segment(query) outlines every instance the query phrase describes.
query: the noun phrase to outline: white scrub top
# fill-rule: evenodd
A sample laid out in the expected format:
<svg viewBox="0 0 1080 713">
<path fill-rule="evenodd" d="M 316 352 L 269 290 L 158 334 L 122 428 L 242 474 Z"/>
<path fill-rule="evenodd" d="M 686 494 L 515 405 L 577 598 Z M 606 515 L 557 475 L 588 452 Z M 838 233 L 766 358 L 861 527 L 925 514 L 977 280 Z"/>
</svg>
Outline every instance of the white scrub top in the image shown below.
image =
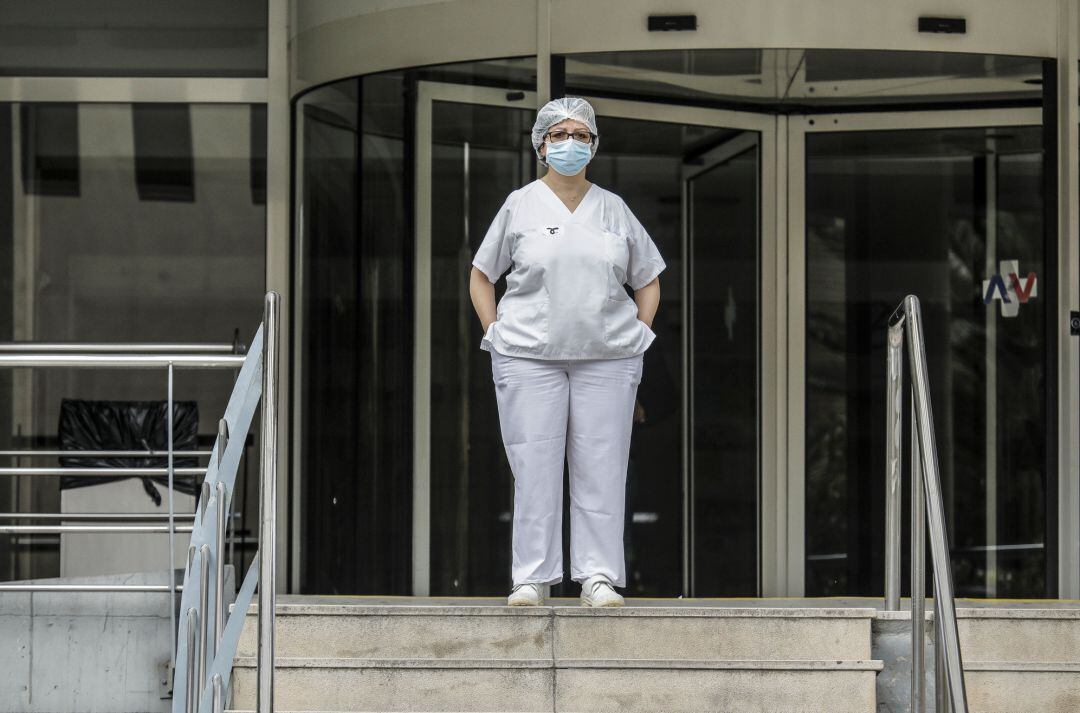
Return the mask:
<svg viewBox="0 0 1080 713">
<path fill-rule="evenodd" d="M 635 291 L 648 284 L 667 266 L 650 236 L 619 196 L 592 183 L 576 209 L 572 213 L 547 184 L 538 179 L 510 193 L 485 236 L 472 262 L 494 284 L 512 263 L 505 292 L 497 306 L 497 317 L 482 338 L 481 349 L 509 355 L 553 360 L 619 358 L 643 354 L 657 335 L 637 317 L 637 305 L 623 287 L 626 283 Z"/>
</svg>

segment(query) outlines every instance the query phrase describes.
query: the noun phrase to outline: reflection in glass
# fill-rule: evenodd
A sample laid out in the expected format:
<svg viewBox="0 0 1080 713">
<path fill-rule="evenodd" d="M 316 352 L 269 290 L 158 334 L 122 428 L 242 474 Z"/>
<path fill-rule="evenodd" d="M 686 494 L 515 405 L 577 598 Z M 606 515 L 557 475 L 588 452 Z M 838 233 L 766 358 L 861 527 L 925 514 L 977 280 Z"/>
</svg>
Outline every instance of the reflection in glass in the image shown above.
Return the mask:
<svg viewBox="0 0 1080 713">
<path fill-rule="evenodd" d="M 692 443 L 693 571 L 692 594 L 696 596 L 758 596 L 759 469 L 758 430 L 759 299 L 758 278 L 758 148 L 755 144 L 688 180 L 690 245 L 693 276 L 692 388 L 693 438 Z"/>
<path fill-rule="evenodd" d="M 536 167 L 530 137 L 535 110 L 435 101 L 432 108 L 432 283 L 431 376 L 431 592 L 435 595 L 505 595 L 509 586 L 513 478 L 504 451 L 491 375 L 490 354 L 479 348 L 480 331 L 469 293 L 471 260 L 508 193 L 533 180 Z M 505 278 L 496 283 L 496 301 L 506 289 Z"/>
<path fill-rule="evenodd" d="M 601 115 L 596 118 L 602 144 L 588 168 L 589 180 L 618 194 L 646 228 L 668 265 L 659 277 L 661 300 L 651 327 L 657 336 L 643 356 L 643 373 L 637 396 L 640 421 L 634 423 L 630 447 L 624 540 L 629 596 L 677 596 L 683 593 L 684 510 L 682 443 L 685 437 L 682 425 L 684 357 L 682 234 L 681 192 L 683 159 L 698 140 L 711 140 L 719 131 L 713 128 Z M 576 595 L 576 590 L 567 588 L 567 594 Z"/>
<path fill-rule="evenodd" d="M 808 595 L 881 595 L 883 562 L 885 320 L 906 293 L 920 296 L 923 307 L 929 372 L 955 581 L 960 596 L 1039 597 L 1053 594 L 1049 499 L 1052 495 L 1046 460 L 1052 430 L 1047 420 L 1047 297 L 1054 289 L 1044 234 L 1042 132 L 1036 127 L 809 134 L 807 138 L 806 527 L 806 591 Z M 996 274 L 1012 287 L 1014 272 L 1022 292 L 1035 274 L 1038 294 L 1027 301 L 983 300 Z"/>
<path fill-rule="evenodd" d="M 716 127 L 639 120 L 600 115 L 597 124 L 604 141 L 589 169 L 589 179 L 619 194 L 651 234 L 669 266 L 661 276 L 661 301 L 653 326 L 657 338 L 645 353 L 644 373 L 637 397 L 645 420 L 635 424 L 630 450 L 627 544 L 628 589 L 633 596 L 709 596 L 757 594 L 757 287 L 757 175 L 756 148 L 721 160 L 706 149 L 720 151 L 742 132 Z M 684 217 L 680 207 L 686 194 L 691 256 L 690 324 L 684 324 L 683 247 Z M 692 343 L 688 388 L 693 400 L 692 435 L 683 432 L 684 330 L 689 330 Z M 684 490 L 682 444 L 688 438 L 692 468 L 689 490 Z M 688 552 L 687 571 L 679 554 Z"/>
<path fill-rule="evenodd" d="M 872 106 L 914 102 L 923 103 L 1011 101 L 1037 105 L 1041 99 L 1042 60 L 1038 58 L 935 52 L 876 50 L 792 49 L 699 49 L 581 53 L 566 56 L 566 84 L 569 92 L 593 96 L 675 100 L 684 103 L 764 109 L 780 106 Z"/>
<path fill-rule="evenodd" d="M 302 340 L 298 366 L 301 389 L 302 557 L 301 588 L 309 593 L 409 593 L 410 589 L 412 385 L 409 280 L 405 267 L 411 256 L 411 233 L 406 211 L 405 174 L 405 106 L 400 73 L 338 82 L 306 94 L 298 104 L 297 215 L 301 249 Z"/>
<path fill-rule="evenodd" d="M 416 102 L 418 82 L 452 79 L 462 85 L 496 85 L 515 90 L 528 87 L 535 73 L 533 59 L 506 59 L 387 73 L 343 80 L 306 93 L 297 104 L 297 229 L 299 249 L 299 379 L 301 515 L 301 589 L 306 593 L 409 594 L 413 592 L 414 359 Z M 469 298 L 468 279 L 472 254 L 505 195 L 531 178 L 534 167 L 528 133 L 535 110 L 503 110 L 443 102 L 434 102 L 431 193 L 432 302 L 430 420 L 430 589 L 432 594 L 503 594 L 509 578 L 509 472 L 501 442 L 487 353 L 479 348 L 480 332 Z"/>
<path fill-rule="evenodd" d="M 249 340 L 260 322 L 265 281 L 265 205 L 251 192 L 252 158 L 249 138 L 266 116 L 247 105 L 167 105 L 167 120 L 154 122 L 155 135 L 143 142 L 137 135 L 138 117 L 160 112 L 162 105 L 107 103 L 0 104 L 0 341 L 111 343 L 226 343 Z M 166 380 L 161 370 L 20 370 L 0 370 L 0 449 L 56 449 L 61 399 L 165 400 Z M 178 370 L 175 398 L 197 401 L 202 448 L 212 442 L 235 377 L 232 372 Z M 0 580 L 63 575 L 55 539 L 0 537 Z M 91 497 L 92 488 L 60 491 L 54 477 L 0 481 L 0 511 L 61 512 L 61 497 Z M 113 503 L 114 510 L 131 505 L 130 512 L 151 512 L 155 507 L 134 479 L 132 503 Z M 257 508 L 251 487 L 238 494 L 237 509 Z M 22 465 L 57 466 L 56 459 L 23 460 Z"/>
</svg>

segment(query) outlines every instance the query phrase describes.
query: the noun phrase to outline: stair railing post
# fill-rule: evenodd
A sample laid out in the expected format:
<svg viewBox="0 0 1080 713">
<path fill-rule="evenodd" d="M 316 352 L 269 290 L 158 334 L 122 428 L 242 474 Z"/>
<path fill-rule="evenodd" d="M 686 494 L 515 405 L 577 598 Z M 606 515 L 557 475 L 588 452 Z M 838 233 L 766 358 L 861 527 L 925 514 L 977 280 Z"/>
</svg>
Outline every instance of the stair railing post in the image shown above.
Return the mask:
<svg viewBox="0 0 1080 713">
<path fill-rule="evenodd" d="M 273 713 L 274 681 L 274 636 L 275 592 L 277 440 L 278 333 L 280 296 L 275 292 L 269 292 L 266 297 L 264 313 L 264 345 L 263 350 L 260 503 L 259 562 L 258 645 L 257 671 L 258 679 L 256 713 Z"/>
<path fill-rule="evenodd" d="M 170 639 L 174 644 L 178 641 L 177 622 L 179 603 L 177 599 L 177 586 L 175 568 L 175 513 L 174 490 L 175 471 L 174 464 L 174 415 L 173 411 L 174 369 L 173 363 L 167 364 L 167 412 L 166 416 L 167 466 L 167 489 L 169 565 L 169 605 Z M 175 646 L 170 650 L 171 673 L 174 691 L 176 686 L 175 676 L 176 662 Z"/>
<path fill-rule="evenodd" d="M 888 332 L 887 393 L 886 403 L 887 413 L 887 455 L 885 576 L 885 610 L 898 611 L 900 607 L 900 594 L 901 526 L 902 504 L 901 494 L 902 478 L 903 358 L 903 322 L 890 325 Z"/>
<path fill-rule="evenodd" d="M 218 481 L 216 485 L 216 531 L 214 563 L 215 567 L 215 583 L 213 641 L 213 650 L 216 655 L 224 629 L 224 566 L 225 544 L 225 528 L 228 511 L 226 504 L 226 488 L 225 483 Z"/>
<path fill-rule="evenodd" d="M 951 708 L 945 661 L 944 660 L 943 642 L 941 634 L 942 628 L 940 624 L 941 620 L 940 610 L 937 605 L 937 599 L 935 596 L 935 615 L 934 619 L 935 637 L 935 713 L 951 713 Z"/>
<path fill-rule="evenodd" d="M 925 540 L 926 526 L 919 438 L 914 422 L 914 396 L 912 396 L 911 461 L 911 606 L 912 633 L 911 712 L 925 713 Z"/>
<path fill-rule="evenodd" d="M 199 626 L 199 615 L 197 610 L 193 607 L 188 609 L 187 616 L 187 651 L 188 657 L 186 669 L 186 686 L 185 707 L 186 713 L 193 713 L 197 710 L 196 693 L 196 673 L 193 659 L 196 646 Z"/>
<path fill-rule="evenodd" d="M 196 662 L 196 691 L 197 699 L 201 699 L 202 692 L 205 686 L 205 679 L 207 668 L 207 661 L 208 627 L 213 623 L 209 613 L 209 602 L 210 548 L 208 544 L 203 544 L 199 550 L 200 568 L 199 601 L 200 628 L 199 645 Z"/>
<path fill-rule="evenodd" d="M 927 372 L 927 367 L 919 301 L 912 295 L 905 298 L 905 311 L 907 315 L 907 336 L 914 402 L 914 417 L 919 439 L 927 522 L 929 530 L 934 574 L 934 593 L 940 621 L 935 623 L 941 628 L 942 648 L 954 713 L 967 713 L 966 691 L 955 611 L 952 571 L 940 484 L 939 469 Z"/>
<path fill-rule="evenodd" d="M 224 705 L 223 684 L 221 674 L 214 674 L 212 681 L 212 713 L 224 713 Z"/>
</svg>

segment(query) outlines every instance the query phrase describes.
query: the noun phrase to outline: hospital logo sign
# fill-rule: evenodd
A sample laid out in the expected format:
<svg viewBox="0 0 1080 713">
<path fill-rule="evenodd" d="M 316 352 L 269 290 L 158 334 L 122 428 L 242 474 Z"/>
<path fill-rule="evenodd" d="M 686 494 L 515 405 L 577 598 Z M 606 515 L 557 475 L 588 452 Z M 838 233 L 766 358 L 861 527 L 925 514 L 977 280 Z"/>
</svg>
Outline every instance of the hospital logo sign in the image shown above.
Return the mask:
<svg viewBox="0 0 1080 713">
<path fill-rule="evenodd" d="M 1037 297 L 1037 277 L 1035 272 L 1030 272 L 1025 276 L 1021 277 L 1018 260 L 1004 260 L 999 263 L 999 272 L 983 281 L 982 291 L 984 304 L 988 306 L 997 300 L 1000 304 L 1000 310 L 1002 317 L 1011 318 L 1017 316 L 1020 306 Z"/>
</svg>

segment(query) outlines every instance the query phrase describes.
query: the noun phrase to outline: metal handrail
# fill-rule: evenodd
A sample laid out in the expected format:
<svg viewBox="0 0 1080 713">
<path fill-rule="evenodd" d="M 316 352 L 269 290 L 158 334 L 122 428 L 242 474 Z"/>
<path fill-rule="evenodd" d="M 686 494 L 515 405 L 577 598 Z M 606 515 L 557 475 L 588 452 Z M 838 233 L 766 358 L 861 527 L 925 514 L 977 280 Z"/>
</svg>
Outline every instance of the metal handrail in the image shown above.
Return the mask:
<svg viewBox="0 0 1080 713">
<path fill-rule="evenodd" d="M 277 381 L 278 377 L 277 338 L 279 311 L 279 300 L 276 293 L 271 293 L 267 300 L 264 321 L 266 332 L 264 347 L 263 392 L 261 444 L 262 448 L 260 482 L 259 583 L 257 674 L 258 681 L 256 705 L 256 713 L 274 713 L 273 697 L 275 632 L 274 624 L 276 604 L 275 590 L 276 520 L 277 497 L 276 492 L 277 470 Z"/>
<path fill-rule="evenodd" d="M 87 451 L 63 450 L 0 450 L 0 457 L 25 458 L 58 457 L 88 457 L 131 458 L 166 457 L 169 453 L 165 450 L 159 451 L 151 450 L 109 450 Z M 210 457 L 214 451 L 174 451 L 173 456 L 178 457 Z"/>
<path fill-rule="evenodd" d="M 0 520 L 10 519 L 19 520 L 61 520 L 98 522 L 113 521 L 130 521 L 149 522 L 169 519 L 168 515 L 159 513 L 0 513 Z M 175 513 L 174 520 L 191 520 L 195 518 L 195 513 Z"/>
<path fill-rule="evenodd" d="M 235 654 L 246 613 L 257 585 L 259 590 L 257 679 L 258 685 L 257 712 L 272 712 L 273 690 L 275 559 L 278 356 L 280 297 L 272 291 L 266 295 L 263 322 L 229 400 L 197 506 L 185 572 L 180 624 L 185 635 L 173 638 L 176 644 L 172 713 L 217 713 L 223 709 L 228 691 Z M 246 434 L 261 401 L 260 525 L 258 551 L 239 590 L 232 612 L 227 618 L 223 598 L 223 544 L 230 489 L 234 482 L 243 438 L 230 439 L 229 433 Z"/>
<path fill-rule="evenodd" d="M 45 368 L 84 368 L 88 369 L 111 368 L 123 368 L 127 369 L 176 367 L 194 369 L 239 368 L 244 362 L 244 356 L 228 354 L 221 355 L 180 353 L 164 354 L 48 354 L 44 353 L 26 354 L 0 354 L 0 367 L 13 368 L 22 367 Z"/>
<path fill-rule="evenodd" d="M 0 534 L 121 534 L 126 533 L 151 534 L 188 533 L 192 532 L 192 525 L 175 525 L 171 528 L 167 525 L 0 525 Z"/>
<path fill-rule="evenodd" d="M 84 354 L 121 352 L 126 354 L 149 353 L 201 353 L 241 354 L 246 350 L 243 345 L 236 345 L 229 343 L 109 343 L 33 342 L 2 342 L 0 346 L 0 353 L 29 353 L 36 354 L 59 353 L 73 353 Z"/>
<path fill-rule="evenodd" d="M 5 585 L 5 592 L 31 593 L 35 592 L 64 593 L 170 593 L 174 588 L 176 592 L 183 592 L 183 585 L 173 587 L 169 585 L 117 585 L 95 584 L 32 584 L 15 584 Z"/>
<path fill-rule="evenodd" d="M 925 613 L 925 538 L 928 529 L 933 570 L 936 647 L 937 712 L 951 710 L 955 713 L 967 713 L 967 701 L 955 608 L 952 571 L 941 491 L 937 450 L 934 431 L 920 303 L 917 297 L 908 295 L 889 318 L 887 376 L 887 448 L 885 610 L 898 611 L 900 607 L 900 486 L 902 465 L 903 369 L 902 365 L 905 330 L 911 381 L 912 426 L 911 431 L 911 596 L 912 644 L 911 710 L 921 713 L 925 710 L 924 625 Z"/>
<path fill-rule="evenodd" d="M 150 344 L 144 343 L 112 344 L 24 343 L 0 343 L 0 368 L 163 369 L 167 375 L 167 448 L 163 451 L 22 451 L 8 450 L 0 452 L 0 457 L 15 458 L 65 457 L 141 457 L 154 456 L 167 458 L 166 468 L 135 468 L 113 467 L 91 468 L 0 467 L 0 476 L 92 477 L 143 476 L 167 476 L 168 525 L 1 525 L 0 535 L 81 533 L 86 534 L 119 533 L 167 533 L 169 538 L 169 585 L 45 584 L 0 583 L 0 592 L 160 592 L 169 594 L 171 640 L 176 641 L 176 594 L 184 591 L 175 580 L 175 535 L 193 532 L 193 525 L 177 526 L 174 502 L 175 476 L 205 476 L 208 467 L 178 468 L 173 464 L 176 457 L 205 456 L 211 452 L 177 452 L 173 446 L 173 422 L 175 369 L 240 369 L 246 361 L 245 348 L 238 344 Z M 33 513 L 38 517 L 92 520 L 83 516 L 94 513 Z M 174 649 L 172 663 L 174 670 L 176 662 Z"/>
<path fill-rule="evenodd" d="M 67 468 L 61 467 L 0 467 L 0 476 L 67 476 L 90 477 L 122 477 L 165 475 L 192 476 L 202 475 L 208 470 L 204 467 L 158 468 L 151 467 L 141 468 L 113 467 L 84 468 L 74 467 Z"/>
</svg>

